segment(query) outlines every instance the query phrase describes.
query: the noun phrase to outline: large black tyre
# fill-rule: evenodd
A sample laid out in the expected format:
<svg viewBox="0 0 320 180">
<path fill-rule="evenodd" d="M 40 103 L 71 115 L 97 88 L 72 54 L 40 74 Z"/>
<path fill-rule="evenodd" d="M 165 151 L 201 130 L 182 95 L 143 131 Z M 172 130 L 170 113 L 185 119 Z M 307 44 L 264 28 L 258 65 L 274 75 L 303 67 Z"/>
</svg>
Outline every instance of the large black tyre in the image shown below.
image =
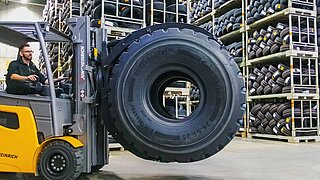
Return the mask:
<svg viewBox="0 0 320 180">
<path fill-rule="evenodd" d="M 39 171 L 42 176 L 46 179 L 64 180 L 67 179 L 76 179 L 80 174 L 82 170 L 83 164 L 83 156 L 81 148 L 73 148 L 69 143 L 62 141 L 52 141 L 47 144 L 44 148 L 39 157 L 38 166 Z"/>
<path fill-rule="evenodd" d="M 141 158 L 164 162 L 190 162 L 204 159 L 218 152 L 229 143 L 239 128 L 238 121 L 242 119 L 245 108 L 245 90 L 241 72 L 224 46 L 219 43 L 209 34 L 198 33 L 190 29 L 169 28 L 157 30 L 142 36 L 130 45 L 122 54 L 114 66 L 109 81 L 108 99 L 110 120 L 108 124 L 108 129 L 115 139 L 127 149 Z M 197 85 L 201 92 L 200 101 L 196 110 L 189 116 L 182 120 L 175 119 L 163 110 L 162 98 L 166 85 L 177 80 L 187 80 Z"/>
</svg>

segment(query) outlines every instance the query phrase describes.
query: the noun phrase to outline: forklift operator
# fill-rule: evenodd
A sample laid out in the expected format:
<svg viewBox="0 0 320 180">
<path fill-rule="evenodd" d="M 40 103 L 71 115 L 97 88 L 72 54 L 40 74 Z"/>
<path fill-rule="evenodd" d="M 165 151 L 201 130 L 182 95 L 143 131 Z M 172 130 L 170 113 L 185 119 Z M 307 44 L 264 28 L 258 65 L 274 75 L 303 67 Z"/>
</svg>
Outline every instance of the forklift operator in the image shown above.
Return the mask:
<svg viewBox="0 0 320 180">
<path fill-rule="evenodd" d="M 45 77 L 36 66 L 32 61 L 32 56 L 33 52 L 29 44 L 25 43 L 19 47 L 19 52 L 18 59 L 14 61 L 13 61 L 9 64 L 8 71 L 6 77 L 6 81 L 7 87 L 6 91 L 11 94 L 25 95 L 28 94 L 41 94 L 43 90 L 42 86 L 41 85 L 47 84 L 48 81 L 47 81 Z M 58 78 L 54 80 L 55 82 L 63 79 L 59 78 Z"/>
</svg>

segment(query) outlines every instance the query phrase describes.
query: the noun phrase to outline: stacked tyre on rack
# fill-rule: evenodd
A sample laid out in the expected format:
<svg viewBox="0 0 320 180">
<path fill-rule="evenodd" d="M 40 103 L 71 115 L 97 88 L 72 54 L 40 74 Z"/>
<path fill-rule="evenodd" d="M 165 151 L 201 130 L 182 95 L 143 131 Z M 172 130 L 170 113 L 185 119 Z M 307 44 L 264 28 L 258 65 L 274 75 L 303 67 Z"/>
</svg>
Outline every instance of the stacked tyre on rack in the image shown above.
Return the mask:
<svg viewBox="0 0 320 180">
<path fill-rule="evenodd" d="M 266 29 L 261 29 L 260 31 L 256 31 L 251 35 L 253 36 L 248 39 L 248 59 L 252 59 L 257 58 L 271 54 L 275 54 L 276 53 L 285 51 L 289 49 L 290 39 L 289 32 L 289 28 L 287 24 L 279 23 L 275 26 L 276 27 L 270 26 Z"/>
<path fill-rule="evenodd" d="M 269 134 L 284 135 L 291 136 L 292 123 L 291 114 L 291 106 L 290 102 L 286 102 L 288 103 L 259 103 L 253 106 L 250 113 L 250 118 L 249 125 L 251 128 L 251 132 L 257 131 L 264 134 Z"/>
<path fill-rule="evenodd" d="M 313 2 L 304 3 L 299 1 L 277 0 L 273 1 L 265 0 L 251 0 L 247 8 L 247 50 L 247 69 L 248 121 L 249 133 L 254 136 L 256 133 L 264 134 L 288 136 L 316 136 L 319 128 L 318 119 L 318 99 L 317 90 L 319 87 L 316 82 L 318 77 L 316 69 L 318 63 L 316 51 L 317 47 L 315 43 L 316 39 L 314 31 L 315 14 Z M 278 12 L 277 16 L 271 16 Z"/>
<path fill-rule="evenodd" d="M 241 28 L 242 20 L 242 8 L 235 8 L 226 13 L 218 18 L 215 19 L 215 24 L 216 24 L 215 28 L 214 33 L 217 37 L 220 37 L 233 31 L 235 31 Z"/>
<path fill-rule="evenodd" d="M 253 132 L 258 132 L 264 134 L 270 134 L 279 135 L 292 136 L 292 117 L 295 117 L 295 126 L 300 127 L 310 127 L 312 123 L 316 128 L 317 120 L 317 108 L 315 103 L 311 106 L 303 104 L 302 106 L 296 102 L 292 114 L 291 102 L 283 102 L 281 103 L 257 103 L 251 108 L 249 121 L 250 131 Z M 311 133 L 299 133 L 296 135 L 317 135 L 316 131 Z"/>
<path fill-rule="evenodd" d="M 44 10 L 44 20 L 48 22 L 50 26 L 65 33 L 65 34 L 69 35 L 69 32 L 66 23 L 67 18 L 78 16 L 80 15 L 80 5 L 79 1 L 73 1 L 71 6 L 70 1 L 66 0 L 59 0 L 57 5 L 50 1 L 46 6 Z M 73 52 L 72 48 L 69 43 L 51 43 L 47 45 L 49 58 L 51 62 L 51 67 L 54 74 L 56 76 L 58 66 L 62 67 L 62 73 L 66 71 L 69 68 L 64 64 L 70 59 L 68 58 L 72 56 Z M 45 65 L 43 58 L 40 53 L 40 59 L 39 61 L 41 69 L 44 69 Z M 57 7 L 57 9 L 54 8 Z"/>
<path fill-rule="evenodd" d="M 250 4 L 248 5 L 247 18 L 247 24 L 251 24 L 265 17 L 275 13 L 283 10 L 287 8 L 288 6 L 288 0 L 259 0 L 257 1 L 250 1 Z"/>
<path fill-rule="evenodd" d="M 186 0 L 178 4 L 177 5 L 175 0 L 171 0 L 167 1 L 163 0 L 153 0 L 153 13 L 151 13 L 151 0 L 146 0 L 146 9 L 145 9 L 147 25 L 151 25 L 151 18 L 154 23 L 175 22 L 182 22 L 187 23 L 187 11 Z M 143 8 L 144 2 L 143 0 L 133 0 L 133 5 L 131 9 L 131 1 L 119 0 L 118 7 L 115 0 L 113 2 L 104 2 L 104 15 L 111 17 L 122 17 L 131 18 L 139 20 L 143 20 L 144 10 Z M 92 14 L 90 19 L 95 20 L 101 19 L 102 11 L 102 0 L 95 0 L 91 2 L 87 2 L 84 6 L 86 11 L 92 9 Z M 110 20 L 113 24 L 113 26 L 118 27 L 132 28 L 137 29 L 141 28 L 141 25 L 133 24 L 128 21 L 124 22 L 125 21 Z M 178 19 L 176 19 L 176 14 L 178 11 Z M 164 11 L 167 13 L 164 16 Z M 118 10 L 119 14 L 116 14 Z M 90 15 L 87 12 L 86 15 Z M 131 14 L 131 10 L 133 11 Z"/>
<path fill-rule="evenodd" d="M 212 0 L 198 0 L 200 1 L 196 1 L 192 2 L 191 7 L 191 11 L 189 15 L 190 21 L 192 23 L 204 16 L 212 12 Z M 216 3 L 216 0 L 215 0 L 214 4 L 215 3 Z M 215 4 L 215 7 L 217 7 L 216 4 Z M 226 0 L 222 0 L 224 1 Z"/>
<path fill-rule="evenodd" d="M 244 24 L 243 20 L 242 13 L 241 3 L 235 3 L 237 4 L 230 3 L 225 5 L 223 9 L 218 9 L 224 5 L 229 0 L 215 0 L 214 5 L 215 13 L 213 14 L 214 18 L 214 22 L 211 21 L 212 19 L 210 21 L 200 25 L 203 28 L 213 34 L 217 37 L 225 44 L 227 49 L 231 54 L 234 58 L 237 63 L 241 63 L 243 59 L 243 44 L 241 40 L 241 34 L 240 29 Z M 197 1 L 199 2 L 194 2 L 192 11 L 191 12 L 191 22 L 197 20 L 197 15 L 193 15 L 201 12 L 198 11 L 205 9 L 206 7 L 211 5 L 211 1 Z M 238 34 L 234 37 L 230 38 L 226 41 L 222 38 L 219 37 L 223 36 L 231 33 L 235 33 Z M 213 22 L 215 27 L 213 29 Z"/>
<path fill-rule="evenodd" d="M 248 81 L 248 86 L 249 92 L 248 92 L 250 96 L 259 95 L 275 94 L 282 93 L 290 93 L 291 91 L 291 83 L 290 70 L 288 66 L 279 63 L 277 67 L 271 65 L 260 68 L 254 68 L 252 73 L 249 74 Z"/>
</svg>

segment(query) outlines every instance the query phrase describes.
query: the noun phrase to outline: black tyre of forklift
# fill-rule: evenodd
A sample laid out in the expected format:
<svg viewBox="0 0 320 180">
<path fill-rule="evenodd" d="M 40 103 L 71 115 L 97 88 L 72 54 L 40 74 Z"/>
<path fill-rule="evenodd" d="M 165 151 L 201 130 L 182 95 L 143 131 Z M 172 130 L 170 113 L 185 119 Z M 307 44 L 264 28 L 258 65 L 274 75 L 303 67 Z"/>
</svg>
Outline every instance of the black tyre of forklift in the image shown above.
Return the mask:
<svg viewBox="0 0 320 180">
<path fill-rule="evenodd" d="M 83 164 L 83 156 L 81 148 L 73 148 L 69 143 L 62 141 L 52 141 L 46 145 L 41 153 L 39 162 L 38 163 L 38 168 L 40 173 L 44 178 L 49 179 L 61 180 L 70 179 L 76 179 L 80 174 L 82 170 Z"/>
<path fill-rule="evenodd" d="M 108 130 L 117 141 L 130 151 L 141 158 L 163 162 L 191 162 L 204 159 L 218 152 L 229 143 L 237 131 L 245 109 L 245 90 L 241 72 L 226 48 L 215 40 L 210 33 L 206 34 L 197 32 L 191 29 L 170 28 L 157 30 L 141 37 L 131 44 L 122 54 L 113 68 L 112 74 L 109 80 L 108 101 L 109 106 L 108 115 Z M 162 101 L 164 92 L 167 85 L 178 80 L 184 80 L 194 83 L 200 90 L 200 100 L 198 106 L 192 114 L 182 120 L 174 118 L 165 112 Z"/>
</svg>

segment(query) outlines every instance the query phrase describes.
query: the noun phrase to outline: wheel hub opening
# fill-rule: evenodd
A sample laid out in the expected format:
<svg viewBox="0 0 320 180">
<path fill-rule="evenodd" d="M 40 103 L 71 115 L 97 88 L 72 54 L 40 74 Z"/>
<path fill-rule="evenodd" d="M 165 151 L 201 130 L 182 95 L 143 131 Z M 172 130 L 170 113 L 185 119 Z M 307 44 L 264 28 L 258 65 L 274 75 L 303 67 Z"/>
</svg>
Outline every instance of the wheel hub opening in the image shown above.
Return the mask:
<svg viewBox="0 0 320 180">
<path fill-rule="evenodd" d="M 189 116 L 196 110 L 200 102 L 201 96 L 200 89 L 193 79 L 192 80 L 189 76 L 182 73 L 174 73 L 170 72 L 163 75 L 157 78 L 157 79 L 154 83 L 151 88 L 150 97 L 151 101 L 151 105 L 156 112 L 167 119 L 172 122 L 179 122 L 186 121 Z"/>
</svg>

